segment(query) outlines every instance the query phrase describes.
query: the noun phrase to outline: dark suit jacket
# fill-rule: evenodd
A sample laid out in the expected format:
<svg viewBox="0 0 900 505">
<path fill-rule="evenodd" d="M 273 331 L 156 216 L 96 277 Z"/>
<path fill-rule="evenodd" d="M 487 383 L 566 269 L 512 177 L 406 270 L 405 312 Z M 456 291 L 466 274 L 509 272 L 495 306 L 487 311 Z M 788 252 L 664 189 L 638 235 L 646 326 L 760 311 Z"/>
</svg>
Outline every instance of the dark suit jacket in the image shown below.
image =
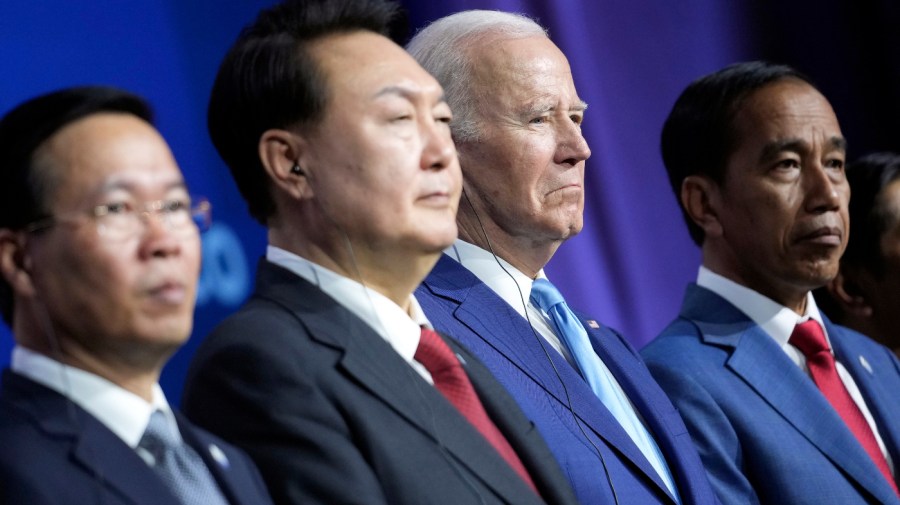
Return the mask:
<svg viewBox="0 0 900 505">
<path fill-rule="evenodd" d="M 434 327 L 460 342 L 480 358 L 512 395 L 543 435 L 582 503 L 613 503 L 614 492 L 620 504 L 675 504 L 658 475 L 637 447 L 575 369 L 531 329 L 527 321 L 468 270 L 445 255 L 415 294 Z M 617 379 L 654 436 L 669 465 L 684 505 L 717 503 L 687 430 L 675 409 L 655 382 L 634 349 L 617 333 L 591 320 L 581 318 L 596 352 Z"/>
<path fill-rule="evenodd" d="M 722 502 L 728 504 L 898 504 L 899 500 L 872 461 L 812 381 L 765 332 L 737 308 L 709 290 L 693 284 L 688 287 L 680 316 L 654 341 L 642 351 L 649 367 L 682 413 Z M 836 356 L 852 375 L 866 401 L 895 465 L 900 464 L 900 376 L 897 359 L 888 349 L 855 332 L 823 320 Z"/>
<path fill-rule="evenodd" d="M 285 269 L 263 260 L 258 268 L 256 292 L 242 309 L 219 326 L 201 345 L 189 371 L 184 398 L 186 412 L 193 420 L 247 450 L 259 467 L 276 502 L 282 504 L 494 504 L 534 504 L 543 503 L 461 414 L 433 387 L 420 377 L 370 326 L 313 285 Z M 515 448 L 547 503 L 574 503 L 574 497 L 539 434 L 489 373 L 467 352 L 455 346 L 489 415 Z"/>
<path fill-rule="evenodd" d="M 0 504 L 17 505 L 181 505 L 164 483 L 136 452 L 94 417 L 56 392 L 6 369 L 0 391 Z M 219 439 L 193 426 L 176 413 L 182 438 L 201 455 L 227 498 L 233 505 L 265 505 L 271 503 L 261 478 L 247 457 Z M 209 450 L 215 446 L 227 456 L 227 466 L 213 458 Z"/>
</svg>

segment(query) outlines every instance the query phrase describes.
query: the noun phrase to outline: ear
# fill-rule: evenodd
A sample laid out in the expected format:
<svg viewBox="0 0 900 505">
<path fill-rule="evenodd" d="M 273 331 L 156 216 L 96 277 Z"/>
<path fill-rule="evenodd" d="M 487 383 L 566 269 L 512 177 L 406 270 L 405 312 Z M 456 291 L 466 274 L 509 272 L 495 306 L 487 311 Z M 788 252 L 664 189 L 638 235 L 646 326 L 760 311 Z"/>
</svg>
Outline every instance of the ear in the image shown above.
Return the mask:
<svg viewBox="0 0 900 505">
<path fill-rule="evenodd" d="M 298 133 L 280 129 L 271 129 L 266 131 L 261 135 L 259 143 L 259 155 L 263 166 L 275 186 L 297 200 L 308 198 L 312 196 L 312 188 L 305 173 L 299 174 L 290 170 L 296 163 L 303 167 L 309 165 L 308 161 L 309 153 L 307 141 Z"/>
<path fill-rule="evenodd" d="M 7 229 L 0 229 L 0 274 L 11 287 L 14 293 L 26 296 L 33 296 L 35 292 L 32 274 L 32 260 L 25 250 L 25 241 L 24 236 L 21 232 L 17 232 Z"/>
<path fill-rule="evenodd" d="M 827 288 L 830 293 L 840 304 L 845 311 L 857 317 L 864 318 L 868 318 L 872 316 L 873 312 L 873 308 L 864 294 L 864 291 L 852 275 L 848 275 L 842 268 L 835 278 L 828 283 Z"/>
<path fill-rule="evenodd" d="M 703 229 L 706 237 L 716 237 L 722 235 L 723 229 L 718 217 L 718 210 L 721 200 L 719 196 L 719 186 L 706 176 L 698 175 L 692 175 L 685 178 L 682 183 L 680 197 L 682 206 L 693 222 Z"/>
</svg>

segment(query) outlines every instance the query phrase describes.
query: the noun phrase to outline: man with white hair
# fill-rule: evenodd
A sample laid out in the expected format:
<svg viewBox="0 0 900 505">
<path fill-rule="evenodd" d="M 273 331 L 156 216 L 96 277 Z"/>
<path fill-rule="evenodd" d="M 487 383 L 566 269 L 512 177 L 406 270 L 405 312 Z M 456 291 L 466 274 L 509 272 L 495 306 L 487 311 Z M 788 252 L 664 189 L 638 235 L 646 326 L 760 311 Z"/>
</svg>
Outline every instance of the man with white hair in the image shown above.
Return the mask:
<svg viewBox="0 0 900 505">
<path fill-rule="evenodd" d="M 442 85 L 454 114 L 451 127 L 464 177 L 462 201 L 458 213 L 459 239 L 446 252 L 415 294 L 432 324 L 473 351 L 506 387 L 541 432 L 583 503 L 654 504 L 717 503 L 682 420 L 627 341 L 621 335 L 593 321 L 576 316 L 542 271 L 560 245 L 583 229 L 584 165 L 591 152 L 580 130 L 586 106 L 576 92 L 567 59 L 547 36 L 545 30 L 526 16 L 492 11 L 469 11 L 442 18 L 419 32 L 407 49 Z"/>
</svg>

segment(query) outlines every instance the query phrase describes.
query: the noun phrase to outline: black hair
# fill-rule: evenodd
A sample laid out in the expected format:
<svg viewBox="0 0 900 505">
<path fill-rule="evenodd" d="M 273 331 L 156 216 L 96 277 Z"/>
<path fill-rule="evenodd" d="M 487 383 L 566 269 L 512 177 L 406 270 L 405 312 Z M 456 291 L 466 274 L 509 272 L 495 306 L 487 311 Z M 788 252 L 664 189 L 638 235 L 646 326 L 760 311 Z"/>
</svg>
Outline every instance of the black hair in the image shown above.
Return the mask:
<svg viewBox="0 0 900 505">
<path fill-rule="evenodd" d="M 875 275 L 881 275 L 884 271 L 884 263 L 881 251 L 881 239 L 884 233 L 900 219 L 895 210 L 889 207 L 883 199 L 883 192 L 887 186 L 900 178 L 900 154 L 884 152 L 867 155 L 848 165 L 846 172 L 852 196 L 849 206 L 850 224 L 851 231 L 847 247 L 841 260 L 842 265 L 865 268 Z"/>
<path fill-rule="evenodd" d="M 309 50 L 311 43 L 329 35 L 359 31 L 369 31 L 387 36 L 404 20 L 396 3 L 380 0 L 290 0 L 260 12 L 256 20 L 244 28 L 220 65 L 212 90 L 208 108 L 208 128 L 213 144 L 229 168 L 252 216 L 264 226 L 275 211 L 268 179 L 258 153 L 258 143 L 263 133 L 269 129 L 311 126 L 323 117 L 328 97 L 327 82 Z"/>
</svg>

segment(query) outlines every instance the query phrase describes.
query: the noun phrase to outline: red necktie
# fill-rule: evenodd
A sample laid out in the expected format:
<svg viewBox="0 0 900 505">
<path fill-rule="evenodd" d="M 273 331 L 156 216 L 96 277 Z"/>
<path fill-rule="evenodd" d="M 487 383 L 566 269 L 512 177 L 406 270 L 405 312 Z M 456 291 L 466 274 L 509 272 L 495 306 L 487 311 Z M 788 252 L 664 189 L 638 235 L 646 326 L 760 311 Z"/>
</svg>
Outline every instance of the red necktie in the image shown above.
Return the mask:
<svg viewBox="0 0 900 505">
<path fill-rule="evenodd" d="M 477 430 L 481 433 L 517 474 L 537 493 L 538 492 L 526 469 L 512 447 L 487 414 L 460 362 L 454 353 L 435 331 L 422 327 L 420 341 L 414 357 L 420 363 L 428 370 L 432 377 L 435 386 Z"/>
<path fill-rule="evenodd" d="M 853 433 L 897 494 L 900 495 L 885 458 L 866 419 L 846 389 L 837 372 L 834 358 L 831 353 L 820 325 L 811 319 L 796 326 L 788 342 L 799 349 L 806 357 L 809 370 L 813 380 Z"/>
</svg>

